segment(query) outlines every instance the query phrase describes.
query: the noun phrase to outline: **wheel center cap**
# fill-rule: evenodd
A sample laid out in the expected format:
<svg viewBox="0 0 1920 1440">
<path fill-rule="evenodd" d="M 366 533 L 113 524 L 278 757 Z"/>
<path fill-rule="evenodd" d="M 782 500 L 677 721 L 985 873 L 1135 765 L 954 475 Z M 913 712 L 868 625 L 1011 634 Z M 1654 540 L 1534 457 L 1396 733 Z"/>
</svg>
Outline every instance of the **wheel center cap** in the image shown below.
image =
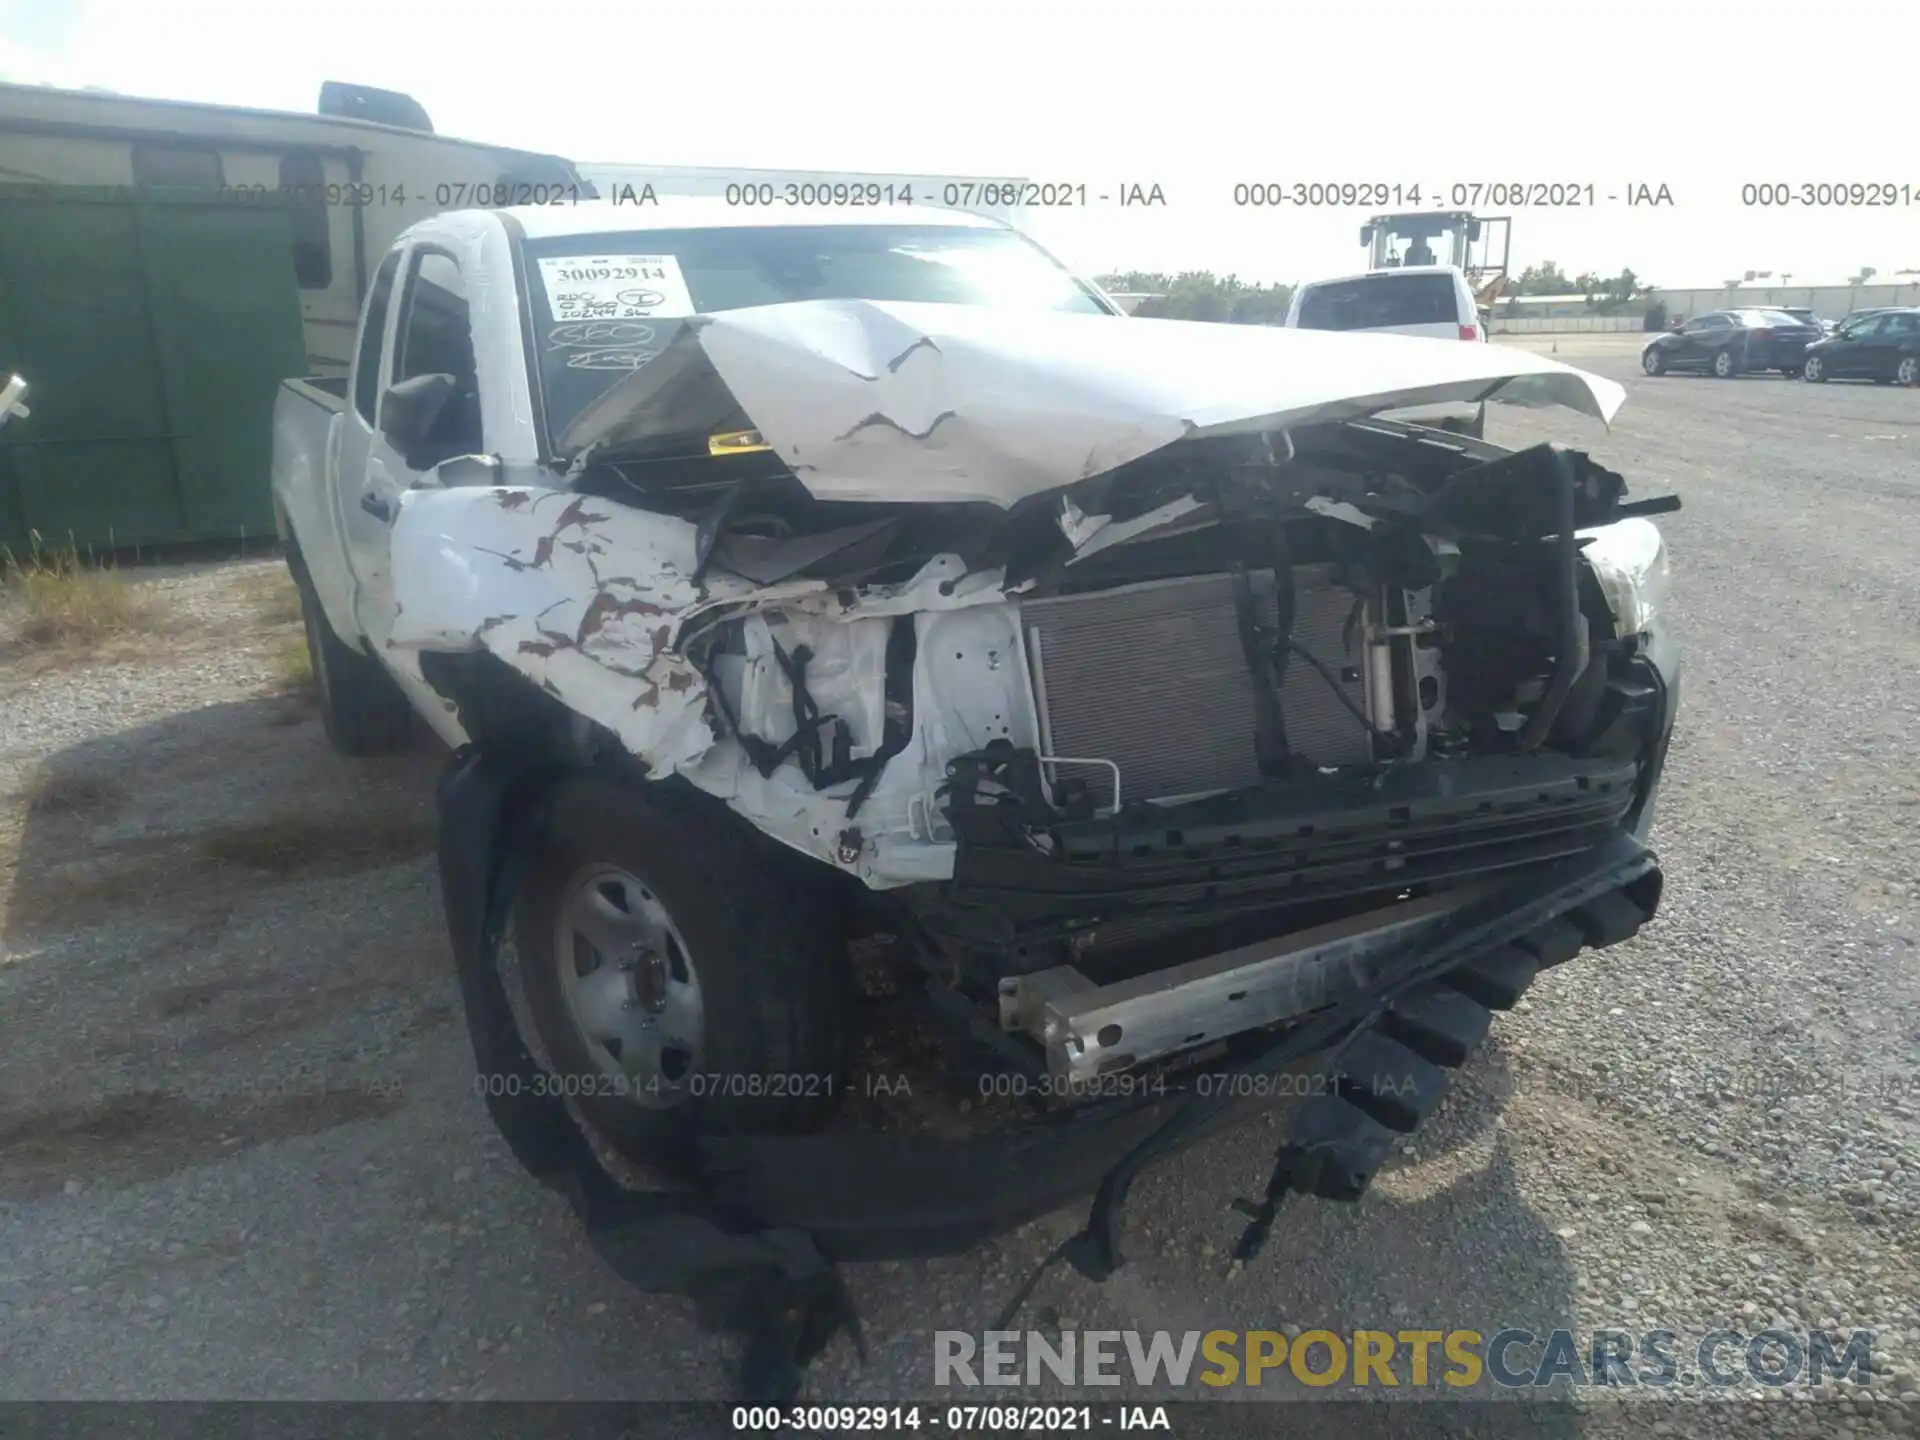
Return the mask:
<svg viewBox="0 0 1920 1440">
<path fill-rule="evenodd" d="M 627 970 L 629 987 L 633 1003 L 648 1014 L 659 1014 L 665 1007 L 669 974 L 666 957 L 657 950 L 639 948 Z"/>
</svg>

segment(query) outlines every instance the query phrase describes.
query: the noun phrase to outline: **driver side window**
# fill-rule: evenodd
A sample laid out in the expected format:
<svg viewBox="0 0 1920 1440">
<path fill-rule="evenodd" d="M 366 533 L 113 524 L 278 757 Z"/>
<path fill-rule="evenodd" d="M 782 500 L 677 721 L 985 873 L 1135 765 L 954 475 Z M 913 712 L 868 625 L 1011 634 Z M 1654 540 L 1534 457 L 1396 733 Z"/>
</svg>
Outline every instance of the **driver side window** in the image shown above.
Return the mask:
<svg viewBox="0 0 1920 1440">
<path fill-rule="evenodd" d="M 396 337 L 395 384 L 426 374 L 448 374 L 457 384 L 428 437 L 427 451 L 440 459 L 484 450 L 476 364 L 471 333 L 468 294 L 456 261 L 438 250 L 417 250 L 408 277 L 400 328 Z"/>
</svg>

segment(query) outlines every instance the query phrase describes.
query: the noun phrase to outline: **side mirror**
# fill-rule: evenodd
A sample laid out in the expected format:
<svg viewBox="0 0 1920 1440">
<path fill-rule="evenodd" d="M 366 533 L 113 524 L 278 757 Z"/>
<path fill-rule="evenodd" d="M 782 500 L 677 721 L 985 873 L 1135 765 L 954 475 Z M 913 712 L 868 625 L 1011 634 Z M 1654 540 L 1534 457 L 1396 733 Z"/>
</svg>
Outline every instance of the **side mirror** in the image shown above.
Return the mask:
<svg viewBox="0 0 1920 1440">
<path fill-rule="evenodd" d="M 1676 320 L 1669 324 L 1668 329 L 1671 333 L 1681 333 L 1684 328 L 1684 322 Z"/>
<path fill-rule="evenodd" d="M 459 384 L 455 376 L 444 373 L 430 373 L 414 377 L 390 387 L 381 398 L 379 413 L 379 429 L 406 460 L 410 469 L 419 470 L 427 468 L 427 464 L 415 462 L 422 456 L 428 440 Z"/>
</svg>

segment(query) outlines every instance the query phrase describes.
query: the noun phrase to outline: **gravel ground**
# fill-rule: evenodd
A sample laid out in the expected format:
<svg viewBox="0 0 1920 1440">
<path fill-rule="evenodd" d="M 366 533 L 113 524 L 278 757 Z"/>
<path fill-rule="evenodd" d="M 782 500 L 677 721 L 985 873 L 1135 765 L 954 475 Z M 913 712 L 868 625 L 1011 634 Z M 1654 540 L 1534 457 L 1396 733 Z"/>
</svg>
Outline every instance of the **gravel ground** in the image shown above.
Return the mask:
<svg viewBox="0 0 1920 1440">
<path fill-rule="evenodd" d="M 1920 795 L 1903 746 L 1920 728 L 1920 569 L 1912 559 L 1920 484 L 1920 392 L 1776 380 L 1643 379 L 1632 367 L 1638 341 L 1563 336 L 1560 355 L 1625 380 L 1631 395 L 1614 431 L 1547 413 L 1493 411 L 1493 439 L 1585 443 L 1644 495 L 1678 490 L 1687 509 L 1665 521 L 1676 563 L 1673 610 L 1688 652 L 1684 705 L 1655 837 L 1670 877 L 1662 916 L 1634 942 L 1550 973 L 1496 1032 L 1437 1117 L 1360 1205 L 1291 1208 L 1262 1259 L 1238 1271 L 1223 1258 L 1237 1230 L 1225 1201 L 1262 1183 L 1277 1120 L 1216 1139 L 1141 1182 L 1129 1212 L 1131 1263 L 1103 1288 L 1058 1271 L 1042 1282 L 1033 1313 L 1069 1328 L 1674 1328 L 1688 1341 L 1715 1325 L 1878 1330 L 1871 1393 L 1790 1391 L 1762 1406 L 1564 1406 L 1552 1433 L 1920 1434 L 1920 1142 Z M 0 1398 L 694 1398 L 725 1393 L 724 1353 L 681 1306 L 626 1291 L 588 1252 L 564 1206 L 517 1169 L 474 1096 L 429 855 L 434 754 L 356 765 L 331 757 L 307 706 L 269 693 L 280 634 L 258 623 L 260 562 L 197 568 L 155 579 L 194 630 L 142 660 L 7 673 L 0 764 L 6 903 L 0 958 Z M 932 1395 L 932 1330 L 978 1329 L 1076 1217 L 1063 1214 L 962 1258 L 850 1270 L 873 1353 L 863 1366 L 842 1343 L 815 1369 L 812 1396 L 843 1402 Z M 29 806 L 50 775 L 107 777 L 63 810 Z"/>
</svg>

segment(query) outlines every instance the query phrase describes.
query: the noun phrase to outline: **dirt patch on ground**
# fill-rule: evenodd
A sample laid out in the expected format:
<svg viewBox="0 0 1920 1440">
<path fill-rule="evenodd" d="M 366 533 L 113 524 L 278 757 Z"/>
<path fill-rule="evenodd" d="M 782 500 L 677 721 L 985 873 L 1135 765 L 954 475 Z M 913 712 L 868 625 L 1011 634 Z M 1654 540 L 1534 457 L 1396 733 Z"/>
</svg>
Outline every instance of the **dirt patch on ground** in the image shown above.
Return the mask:
<svg viewBox="0 0 1920 1440">
<path fill-rule="evenodd" d="M 0 1113 L 0 1194 L 22 1199 L 110 1176 L 119 1180 L 151 1179 L 213 1160 L 271 1140 L 312 1133 L 393 1112 L 402 1102 L 398 1094 L 363 1087 L 302 1089 L 289 1087 L 287 1093 L 204 1098 L 177 1091 L 128 1091 L 88 1103 L 13 1114 Z"/>
<path fill-rule="evenodd" d="M 132 663 L 108 649 L 42 679 L 34 655 L 0 662 L 0 687 L 24 722 L 0 749 L 0 998 L 10 1025 L 0 1056 L 0 1194 L 31 1197 L 76 1181 L 149 1179 L 219 1160 L 257 1144 L 375 1118 L 401 1106 L 407 1041 L 456 1019 L 431 867 L 435 753 L 354 765 L 328 751 L 310 690 L 289 679 L 291 647 L 305 655 L 296 592 L 280 563 L 255 563 L 142 576 L 153 603 L 186 621 L 183 637 Z M 62 718 L 78 706 L 88 721 L 79 733 Z M 21 743 L 42 725 L 54 744 Z"/>
<path fill-rule="evenodd" d="M 197 914 L 229 903 L 247 886 L 276 881 L 347 875 L 427 854 L 434 840 L 430 816 L 346 813 L 279 816 L 178 835 L 128 839 L 43 866 L 31 885 L 18 887 L 8 917 L 10 925 L 33 931 L 72 922 L 75 917 L 104 911 Z"/>
</svg>

